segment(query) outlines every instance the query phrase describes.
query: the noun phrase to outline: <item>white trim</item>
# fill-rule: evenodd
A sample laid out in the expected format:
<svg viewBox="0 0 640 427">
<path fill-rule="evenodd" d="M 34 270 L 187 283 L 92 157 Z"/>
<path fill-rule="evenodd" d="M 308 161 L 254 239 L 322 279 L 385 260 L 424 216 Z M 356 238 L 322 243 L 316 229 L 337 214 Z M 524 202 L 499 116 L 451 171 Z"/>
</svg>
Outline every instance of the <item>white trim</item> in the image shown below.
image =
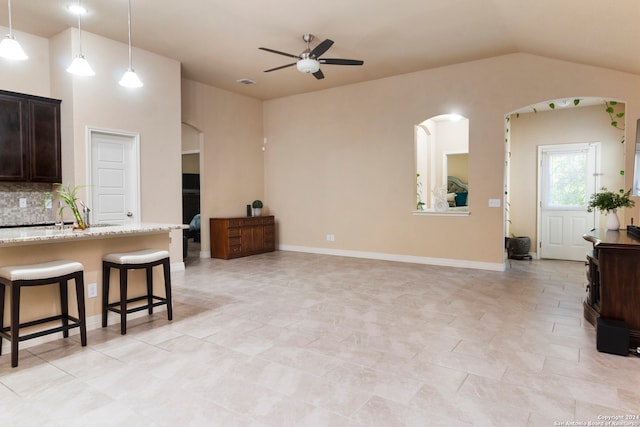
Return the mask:
<svg viewBox="0 0 640 427">
<path fill-rule="evenodd" d="M 446 211 L 442 211 L 442 212 L 429 209 L 429 210 L 416 211 L 412 211 L 411 214 L 415 216 L 442 216 L 461 217 L 465 217 L 470 215 L 469 211 L 459 211 L 451 210 L 455 208 L 451 208 Z"/>
<path fill-rule="evenodd" d="M 184 271 L 185 269 L 185 265 L 183 261 L 179 262 L 170 264 L 170 270 L 171 272 L 175 272 Z"/>
<path fill-rule="evenodd" d="M 198 149 L 196 150 L 184 150 L 180 153 L 183 155 L 194 154 L 200 154 L 200 150 Z"/>
<path fill-rule="evenodd" d="M 93 186 L 92 179 L 92 137 L 94 133 L 101 133 L 131 138 L 133 145 L 134 165 L 128 165 L 135 168 L 135 183 L 134 188 L 135 210 L 136 216 L 134 220 L 136 223 L 140 223 L 142 214 L 141 209 L 141 189 L 140 185 L 141 179 L 140 172 L 141 168 L 140 161 L 140 134 L 137 132 L 133 132 L 104 128 L 86 126 L 85 131 L 86 172 L 87 188 L 87 199 L 91 204 L 93 200 L 92 187 Z"/>
<path fill-rule="evenodd" d="M 405 255 L 370 252 L 332 249 L 291 245 L 278 245 L 278 250 L 285 251 L 299 252 L 347 257 L 358 258 L 392 261 L 410 263 L 442 266 L 460 268 L 465 268 L 498 271 L 503 271 L 507 268 L 505 263 L 490 263 L 464 260 L 424 257 Z"/>
</svg>

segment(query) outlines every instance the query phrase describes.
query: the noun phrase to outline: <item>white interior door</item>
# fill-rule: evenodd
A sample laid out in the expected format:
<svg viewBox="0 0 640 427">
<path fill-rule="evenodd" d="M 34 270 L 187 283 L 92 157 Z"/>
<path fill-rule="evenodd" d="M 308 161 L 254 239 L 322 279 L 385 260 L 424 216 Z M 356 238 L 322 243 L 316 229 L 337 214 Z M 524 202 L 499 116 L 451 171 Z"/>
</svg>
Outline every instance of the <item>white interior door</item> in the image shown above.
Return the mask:
<svg viewBox="0 0 640 427">
<path fill-rule="evenodd" d="M 595 214 L 586 212 L 590 195 L 597 189 L 597 161 L 599 154 L 599 143 L 585 143 L 583 144 L 567 144 L 551 146 L 539 146 L 540 167 L 539 172 L 539 233 L 538 237 L 540 258 L 583 261 L 589 245 L 581 236 L 594 228 Z"/>
<path fill-rule="evenodd" d="M 88 129 L 88 167 L 90 179 L 89 186 L 89 198 L 91 202 L 91 222 L 98 224 L 117 224 L 122 225 L 139 223 L 140 219 L 139 174 L 139 135 L 134 133 L 95 129 Z"/>
</svg>

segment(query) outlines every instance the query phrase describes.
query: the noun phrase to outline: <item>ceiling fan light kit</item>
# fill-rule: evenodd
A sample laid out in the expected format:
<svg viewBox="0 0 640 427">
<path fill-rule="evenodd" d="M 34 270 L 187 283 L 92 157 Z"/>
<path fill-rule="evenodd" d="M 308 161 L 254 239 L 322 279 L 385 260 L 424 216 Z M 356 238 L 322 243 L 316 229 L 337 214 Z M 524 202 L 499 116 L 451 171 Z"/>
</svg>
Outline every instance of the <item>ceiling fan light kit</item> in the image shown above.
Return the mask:
<svg viewBox="0 0 640 427">
<path fill-rule="evenodd" d="M 331 39 L 326 39 L 315 47 L 312 51 L 309 44 L 316 38 L 311 34 L 304 34 L 302 38 L 308 47 L 300 54 L 296 55 L 264 47 L 258 49 L 289 57 L 299 59 L 295 62 L 263 71 L 270 72 L 294 66 L 295 65 L 298 71 L 307 74 L 311 74 L 317 79 L 323 79 L 324 75 L 320 68 L 320 64 L 335 65 L 344 65 L 359 66 L 364 64 L 364 61 L 351 59 L 340 59 L 334 58 L 330 59 L 320 58 L 334 43 Z"/>
<path fill-rule="evenodd" d="M 320 69 L 320 63 L 314 59 L 310 59 L 306 58 L 308 59 L 303 59 L 299 60 L 296 64 L 298 71 L 309 74 L 312 74 L 316 72 Z"/>
</svg>

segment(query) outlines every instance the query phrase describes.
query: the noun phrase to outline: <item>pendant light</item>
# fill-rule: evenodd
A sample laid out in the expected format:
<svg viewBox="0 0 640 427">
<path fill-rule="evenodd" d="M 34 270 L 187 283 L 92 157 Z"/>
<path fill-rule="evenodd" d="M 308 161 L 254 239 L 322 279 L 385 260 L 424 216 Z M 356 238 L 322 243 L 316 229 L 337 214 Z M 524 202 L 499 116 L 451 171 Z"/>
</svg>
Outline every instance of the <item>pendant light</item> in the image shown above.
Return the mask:
<svg viewBox="0 0 640 427">
<path fill-rule="evenodd" d="M 143 85 L 139 78 L 132 67 L 132 54 L 131 31 L 131 0 L 128 0 L 128 57 L 129 65 L 128 69 L 123 76 L 119 82 L 120 85 L 125 87 L 134 88 L 142 87 Z"/>
<path fill-rule="evenodd" d="M 8 59 L 17 60 L 25 60 L 29 58 L 25 53 L 13 34 L 12 33 L 11 0 L 8 0 L 8 11 L 9 33 L 4 37 L 0 43 L 0 56 Z"/>
<path fill-rule="evenodd" d="M 78 17 L 78 29 L 79 53 L 74 59 L 71 64 L 66 70 L 68 72 L 80 76 L 91 76 L 96 75 L 82 53 L 81 16 L 79 12 Z M 78 0 L 77 6 L 81 9 L 80 0 Z"/>
</svg>

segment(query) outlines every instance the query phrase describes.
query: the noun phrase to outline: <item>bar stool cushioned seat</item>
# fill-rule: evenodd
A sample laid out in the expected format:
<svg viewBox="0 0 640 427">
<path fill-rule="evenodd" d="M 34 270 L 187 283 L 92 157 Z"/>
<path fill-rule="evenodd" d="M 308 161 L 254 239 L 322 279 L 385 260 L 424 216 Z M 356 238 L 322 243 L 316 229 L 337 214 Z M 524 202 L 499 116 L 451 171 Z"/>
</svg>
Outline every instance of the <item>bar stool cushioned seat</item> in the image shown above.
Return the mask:
<svg viewBox="0 0 640 427">
<path fill-rule="evenodd" d="M 36 264 L 0 267 L 0 355 L 2 350 L 2 338 L 5 338 L 11 342 L 12 357 L 11 362 L 13 367 L 18 366 L 18 342 L 58 332 L 63 332 L 64 339 L 69 336 L 69 329 L 79 327 L 82 347 L 87 345 L 86 329 L 83 266 L 80 262 L 66 260 L 57 260 Z M 20 300 L 21 288 L 25 286 L 34 286 L 55 284 L 59 282 L 61 314 L 20 324 Z M 68 282 L 71 278 L 75 281 L 78 317 L 71 317 L 68 312 Z M 61 320 L 61 326 L 49 328 L 21 336 L 19 335 L 20 328 Z M 9 327 L 4 326 L 5 291 L 8 286 L 10 293 L 10 323 Z"/>
<path fill-rule="evenodd" d="M 149 314 L 153 314 L 153 308 L 162 305 L 167 305 L 168 320 L 172 320 L 171 283 L 169 254 L 167 250 L 147 249 L 137 251 L 107 254 L 103 256 L 103 272 L 102 327 L 107 327 L 108 310 L 120 314 L 121 320 L 121 334 L 126 334 L 126 318 L 127 314 L 147 309 Z M 127 295 L 128 281 L 128 270 L 145 269 L 147 290 L 145 295 L 129 299 Z M 118 302 L 109 303 L 109 285 L 111 268 L 119 269 L 120 281 L 120 297 Z M 153 295 L 153 266 L 162 265 L 165 285 L 165 297 Z M 128 309 L 128 304 L 144 300 L 148 303 Z"/>
</svg>

